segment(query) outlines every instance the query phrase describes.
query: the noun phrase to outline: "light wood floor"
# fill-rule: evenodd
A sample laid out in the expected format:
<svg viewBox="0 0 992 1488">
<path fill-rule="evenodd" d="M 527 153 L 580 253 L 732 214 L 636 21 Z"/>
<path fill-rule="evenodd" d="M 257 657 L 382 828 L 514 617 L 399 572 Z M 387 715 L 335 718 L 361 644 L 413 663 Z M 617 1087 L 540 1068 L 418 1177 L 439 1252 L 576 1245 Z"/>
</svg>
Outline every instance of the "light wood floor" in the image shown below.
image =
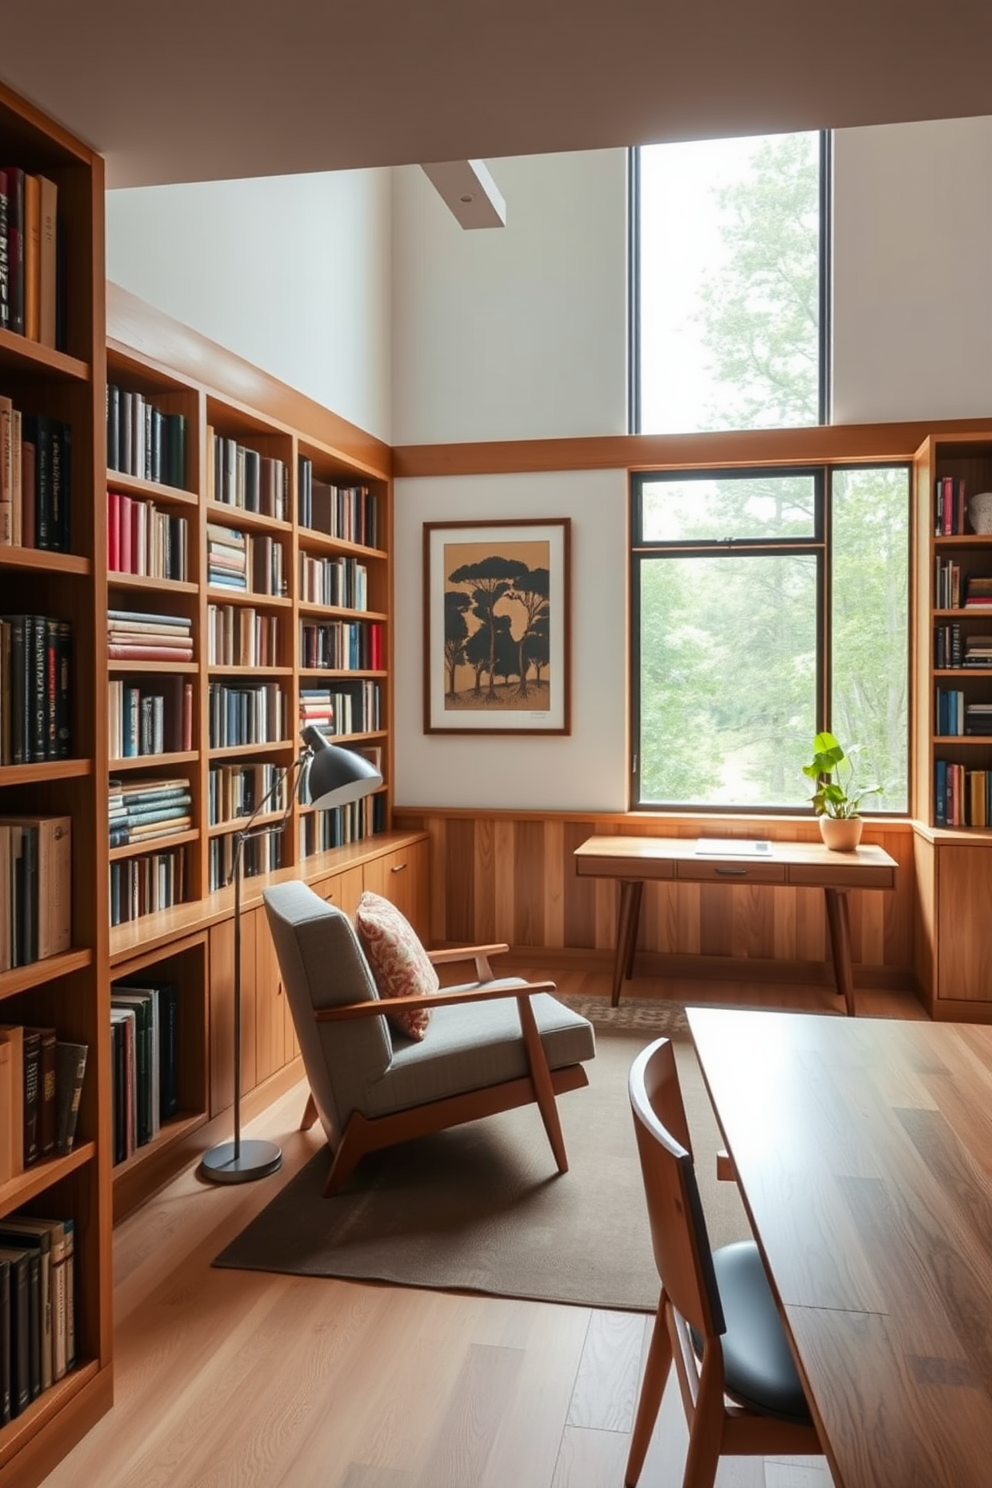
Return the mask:
<svg viewBox="0 0 992 1488">
<path fill-rule="evenodd" d="M 187 1169 L 115 1231 L 115 1407 L 45 1481 L 48 1488 L 432 1488 L 620 1488 L 650 1320 L 641 1315 L 324 1280 L 211 1269 L 210 1261 L 323 1142 L 318 1130 L 298 1132 L 305 1092 L 302 1086 L 272 1106 L 245 1133 L 279 1140 L 285 1154 L 281 1173 L 245 1187 L 209 1187 Z M 832 1488 L 823 1458 L 795 1460 L 724 1459 L 717 1488 Z M 679 1488 L 687 1434 L 678 1394 L 669 1389 L 641 1481 L 645 1488 Z M 836 1010 L 836 999 L 826 990 L 691 984 L 666 985 L 664 996 Z M 859 1010 L 875 1016 L 926 1016 L 912 1000 L 890 994 L 860 994 Z M 608 995 L 606 976 L 559 975 L 561 991 Z M 633 981 L 624 995 L 658 996 L 658 983 Z"/>
</svg>

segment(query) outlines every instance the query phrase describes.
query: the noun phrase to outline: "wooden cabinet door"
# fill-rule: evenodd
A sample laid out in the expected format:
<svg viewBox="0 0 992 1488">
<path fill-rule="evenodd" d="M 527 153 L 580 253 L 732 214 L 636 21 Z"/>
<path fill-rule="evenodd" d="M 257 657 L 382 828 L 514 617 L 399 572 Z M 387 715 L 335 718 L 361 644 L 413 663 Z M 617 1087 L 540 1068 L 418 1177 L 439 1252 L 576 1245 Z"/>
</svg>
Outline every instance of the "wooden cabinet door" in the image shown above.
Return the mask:
<svg viewBox="0 0 992 1488">
<path fill-rule="evenodd" d="M 983 928 L 987 923 L 992 894 L 992 848 L 940 844 L 937 854 L 938 987 L 939 999 L 992 1002 L 992 959 L 988 956 Z"/>
<path fill-rule="evenodd" d="M 363 865 L 364 888 L 377 893 L 388 899 L 402 911 L 422 939 L 428 937 L 429 923 L 428 844 L 420 841 L 371 860 Z"/>
</svg>

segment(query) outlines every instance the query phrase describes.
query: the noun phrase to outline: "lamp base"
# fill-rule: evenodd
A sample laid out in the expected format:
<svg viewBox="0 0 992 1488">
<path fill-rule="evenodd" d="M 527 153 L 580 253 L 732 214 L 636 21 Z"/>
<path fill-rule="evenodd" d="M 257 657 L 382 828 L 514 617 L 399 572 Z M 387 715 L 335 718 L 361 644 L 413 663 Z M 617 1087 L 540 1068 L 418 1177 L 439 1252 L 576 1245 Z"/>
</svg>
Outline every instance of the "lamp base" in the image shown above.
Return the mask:
<svg viewBox="0 0 992 1488">
<path fill-rule="evenodd" d="M 248 1182 L 270 1175 L 279 1169 L 282 1163 L 282 1151 L 276 1144 L 261 1140 L 249 1140 L 240 1142 L 240 1152 L 236 1159 L 234 1142 L 223 1143 L 209 1150 L 202 1158 L 201 1165 L 203 1175 L 212 1182 L 231 1184 Z"/>
</svg>

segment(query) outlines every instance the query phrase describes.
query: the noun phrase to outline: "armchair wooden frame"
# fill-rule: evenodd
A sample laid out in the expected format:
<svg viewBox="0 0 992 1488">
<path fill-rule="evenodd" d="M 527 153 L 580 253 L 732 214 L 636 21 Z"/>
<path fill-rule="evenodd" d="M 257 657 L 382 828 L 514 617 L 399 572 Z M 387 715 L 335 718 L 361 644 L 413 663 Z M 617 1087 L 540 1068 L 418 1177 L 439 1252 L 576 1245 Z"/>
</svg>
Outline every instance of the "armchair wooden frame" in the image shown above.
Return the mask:
<svg viewBox="0 0 992 1488">
<path fill-rule="evenodd" d="M 439 965 L 474 959 L 480 984 L 440 990 L 436 993 L 341 1005 L 316 1010 L 314 1016 L 321 1024 L 365 1017 L 384 1017 L 390 1012 L 511 998 L 516 1001 L 530 1070 L 526 1076 L 373 1118 L 352 1111 L 341 1135 L 323 1191 L 325 1198 L 337 1192 L 363 1156 L 369 1152 L 536 1101 L 560 1175 L 569 1169 L 555 1096 L 588 1085 L 588 1077 L 581 1063 L 550 1070 L 530 1000 L 536 993 L 555 993 L 554 982 L 527 983 L 509 987 L 484 985 L 494 979 L 488 957 L 509 950 L 507 945 L 486 945 L 427 952 L 432 962 Z M 317 1119 L 317 1109 L 312 1094 L 308 1099 L 300 1130 L 308 1130 Z"/>
</svg>

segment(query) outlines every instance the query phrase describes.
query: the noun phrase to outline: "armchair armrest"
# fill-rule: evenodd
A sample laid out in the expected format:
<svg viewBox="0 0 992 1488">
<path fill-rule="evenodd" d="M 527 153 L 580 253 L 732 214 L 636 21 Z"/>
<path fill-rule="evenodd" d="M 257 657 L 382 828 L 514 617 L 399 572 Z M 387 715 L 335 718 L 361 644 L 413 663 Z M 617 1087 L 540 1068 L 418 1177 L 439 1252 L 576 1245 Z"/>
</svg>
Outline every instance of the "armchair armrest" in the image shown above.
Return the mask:
<svg viewBox="0 0 992 1488">
<path fill-rule="evenodd" d="M 509 948 L 508 944 L 497 944 L 449 948 L 426 951 L 430 960 L 435 966 L 475 959 L 476 974 L 479 981 L 493 980 L 493 974 L 489 962 L 489 956 L 507 952 Z"/>
<path fill-rule="evenodd" d="M 343 1004 L 315 1010 L 314 1016 L 318 1022 L 340 1021 L 355 1017 L 387 1016 L 390 1012 L 406 1009 L 428 1009 L 442 1005 L 507 998 L 528 999 L 536 993 L 556 991 L 556 983 L 550 981 L 538 983 L 524 983 L 509 987 L 479 987 L 443 989 L 436 993 L 365 1001 L 355 1004 Z"/>
</svg>

